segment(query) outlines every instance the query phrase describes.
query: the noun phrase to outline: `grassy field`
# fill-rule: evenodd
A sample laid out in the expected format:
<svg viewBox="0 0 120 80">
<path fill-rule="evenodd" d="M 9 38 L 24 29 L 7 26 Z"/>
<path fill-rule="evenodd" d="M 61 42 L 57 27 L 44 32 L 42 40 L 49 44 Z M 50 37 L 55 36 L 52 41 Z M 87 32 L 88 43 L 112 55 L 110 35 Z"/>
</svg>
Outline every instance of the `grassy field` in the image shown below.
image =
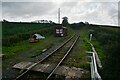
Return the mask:
<svg viewBox="0 0 120 80">
<path fill-rule="evenodd" d="M 63 42 L 73 35 L 75 32 L 79 32 L 80 33 L 80 37 L 75 46 L 68 57 L 70 57 L 65 61 L 64 65 L 66 65 L 70 67 L 75 66 L 73 67 L 78 67 L 83 68 L 87 70 L 89 70 L 89 65 L 85 63 L 87 62 L 85 51 L 92 51 L 90 45 L 86 42 L 89 41 L 89 34 L 92 33 L 93 35 L 92 41 L 90 41 L 94 46 L 97 52 L 99 57 L 102 62 L 103 68 L 99 70 L 100 74 L 103 78 L 103 80 L 106 80 L 106 78 L 120 78 L 118 77 L 119 71 L 119 67 L 120 67 L 119 63 L 120 57 L 119 58 L 120 36 L 120 29 L 118 28 L 96 26 L 76 24 L 69 25 L 72 27 L 68 27 L 68 36 L 64 37 L 54 37 L 53 33 L 54 25 L 55 24 L 44 24 L 26 23 L 3 23 L 3 27 L 2 31 L 3 39 L 2 53 L 6 55 L 6 62 L 8 58 L 14 59 L 15 57 L 17 61 L 18 52 L 33 50 L 32 51 L 29 55 L 24 56 L 23 58 L 19 58 L 20 60 L 24 58 L 30 58 L 33 56 L 40 54 L 42 50 L 50 47 L 56 45 L 54 44 Z M 35 33 L 35 32 L 39 33 L 46 37 L 45 39 L 40 40 L 40 42 L 36 43 L 29 43 L 28 40 L 31 34 Z M 90 73 L 82 75 L 85 78 L 90 78 Z M 115 62 L 115 68 L 110 67 L 114 65 L 114 64 Z M 5 68 L 7 68 L 6 66 Z M 112 79 L 108 79 L 110 80 Z M 114 75 L 111 75 L 112 74 Z"/>
<path fill-rule="evenodd" d="M 97 26 L 92 26 L 88 25 L 90 26 L 84 26 L 84 28 L 82 28 L 83 32 L 83 37 L 86 41 L 87 40 L 89 40 L 89 39 L 88 35 L 90 31 L 91 31 L 91 32 L 93 35 L 92 41 L 90 41 L 94 46 L 102 63 L 102 67 L 103 65 L 102 69 L 99 69 L 99 72 L 103 80 L 114 80 L 112 79 L 116 80 L 120 79 L 119 74 L 120 74 L 119 69 L 120 65 L 119 64 L 120 59 L 119 55 L 120 39 L 119 35 L 120 37 L 120 28 L 113 27 Z M 113 64 L 114 66 L 116 68 L 113 68 Z M 85 37 L 87 38 L 84 38 L 84 37 L 87 36 Z"/>
<path fill-rule="evenodd" d="M 3 43 L 2 41 L 2 46 L 10 46 L 16 44 L 14 43 L 18 43 L 24 40 L 28 40 L 28 39 L 32 34 L 37 33 L 41 34 L 42 35 L 46 36 L 53 33 L 52 32 L 52 31 L 54 27 L 53 24 L 45 24 L 31 23 L 25 23 L 11 22 L 3 22 L 2 25 L 2 39 Z"/>
<path fill-rule="evenodd" d="M 51 27 L 53 27 L 53 24 L 49 24 L 45 23 L 47 24 L 42 24 L 38 23 L 40 24 L 36 23 L 27 23 L 13 22 L 3 22 L 2 25 L 2 32 L 3 38 L 6 37 L 18 34 L 30 32 L 37 32 L 39 30 L 45 29 Z"/>
<path fill-rule="evenodd" d="M 114 80 L 112 79 L 116 80 L 120 79 L 119 74 L 120 76 L 119 67 L 120 67 L 119 63 L 120 59 L 119 54 L 120 40 L 120 36 L 119 38 L 120 34 L 120 28 L 104 27 L 99 27 L 95 28 L 91 28 L 94 29 L 94 41 L 93 39 L 94 44 L 96 47 L 97 49 L 98 47 L 97 51 L 100 56 L 103 66 L 103 67 L 104 68 L 100 69 L 101 75 L 103 79 L 104 80 L 108 79 L 110 80 Z M 113 64 L 114 66 L 116 68 L 113 68 Z"/>
<path fill-rule="evenodd" d="M 84 24 L 82 24 L 72 24 L 72 26 L 71 26 L 73 29 L 80 30 L 80 35 L 81 37 L 84 41 L 83 47 L 81 48 L 85 48 L 85 50 L 89 51 L 93 51 L 90 49 L 90 45 L 86 42 L 89 41 L 89 34 L 92 33 L 93 35 L 92 41 L 90 41 L 94 46 L 102 63 L 103 68 L 98 70 L 100 71 L 99 72 L 103 80 L 109 80 L 107 79 L 111 80 L 113 79 L 117 80 L 117 78 L 119 78 L 118 74 L 120 74 L 119 71 L 118 67 L 120 67 L 119 62 L 120 59 L 119 54 L 119 49 L 118 49 L 120 46 L 119 41 L 120 43 L 120 28 L 112 27 L 107 27 L 100 25 L 102 26 L 82 25 Z M 111 67 L 115 64 L 113 63 L 116 63 L 115 68 Z M 78 62 L 79 66 L 81 65 L 80 62 Z M 76 54 L 76 53 L 74 53 L 74 57 Z M 80 53 L 79 52 L 79 55 L 77 54 L 79 57 Z M 79 58 L 78 60 L 80 61 Z"/>
<path fill-rule="evenodd" d="M 3 46 L 3 55 L 4 53 L 7 57 L 6 60 L 7 58 L 10 59 L 16 59 L 17 61 L 21 61 L 26 59 L 28 58 L 30 59 L 32 57 L 40 54 L 42 50 L 50 47 L 55 45 L 56 43 L 60 43 L 65 41 L 73 35 L 76 31 L 76 30 L 71 29 L 73 28 L 68 27 L 68 36 L 64 37 L 53 37 L 55 36 L 51 33 L 50 32 L 47 36 L 45 33 L 45 37 L 47 38 L 40 40 L 40 42 L 36 43 L 29 43 L 28 40 L 21 40 L 20 42 L 12 44 L 13 45 L 7 46 Z M 86 64 L 86 59 L 85 52 L 86 50 L 90 50 L 89 44 L 88 44 L 84 38 L 86 37 L 80 37 L 79 41 L 78 41 L 76 45 L 70 54 L 70 56 L 69 56 L 70 58 L 66 61 L 68 62 L 64 64 L 68 65 L 66 66 L 73 67 L 71 66 L 83 68 L 89 70 L 89 65 Z M 22 57 L 22 58 L 19 56 L 22 51 L 25 52 L 23 51 L 28 51 L 30 50 L 34 50 L 30 53 L 28 53 L 30 54 Z M 23 32 L 18 30 L 24 30 L 22 29 L 17 30 L 20 31 L 16 34 L 19 34 L 19 32 L 23 33 L 24 31 Z M 6 69 L 7 64 L 4 64 L 4 69 Z M 81 34 L 82 32 L 82 30 L 80 30 L 80 35 L 81 36 L 84 34 Z M 83 76 L 88 78 L 90 77 L 87 73 L 87 76 Z M 5 34 L 2 36 L 6 37 L 10 37 L 8 36 L 4 36 Z M 9 35 L 12 36 L 14 36 L 14 34 Z M 14 29 L 10 29 L 12 30 L 15 31 L 13 30 L 17 31 Z M 33 31 L 31 28 L 30 32 Z M 46 28 L 46 29 L 50 29 L 48 28 L 50 27 Z M 43 29 L 40 28 L 42 31 L 44 28 Z M 43 25 L 45 25 L 44 23 Z M 15 28 L 15 26 L 13 27 Z M 7 30 L 9 30 L 8 28 Z"/>
<path fill-rule="evenodd" d="M 39 53 L 44 49 L 47 48 L 51 47 L 51 46 L 55 44 L 53 43 L 58 43 L 60 41 L 66 40 L 68 38 L 73 35 L 74 31 L 73 33 L 72 29 L 68 29 L 68 36 L 66 37 L 54 37 L 53 33 L 54 25 L 52 24 L 44 24 L 28 23 L 4 23 L 3 25 L 3 43 L 5 42 L 5 43 L 6 45 L 11 44 L 9 46 L 4 46 L 3 44 L 2 52 L 4 54 L 8 57 L 15 57 L 17 52 L 19 52 L 27 50 L 32 49 L 34 50 L 31 56 L 37 55 Z M 28 39 L 30 35 L 34 33 L 35 32 L 39 33 L 46 37 L 45 39 L 40 40 L 40 42 L 36 43 L 29 43 Z M 4 39 L 8 38 L 9 42 L 10 42 L 12 36 L 13 41 L 18 39 L 16 39 L 16 37 L 19 38 L 19 36 L 17 35 L 22 34 L 24 34 L 20 36 L 22 37 L 20 38 L 24 38 L 26 39 L 22 39 L 16 43 L 14 43 L 14 42 L 10 44 L 10 43 L 7 43 L 6 40 L 4 40 Z M 27 34 L 27 35 L 23 35 L 25 34 Z"/>
<path fill-rule="evenodd" d="M 59 43 L 62 43 L 72 36 L 74 33 L 74 31 L 70 28 L 68 28 L 68 36 L 64 37 L 55 37 L 53 33 L 54 25 L 52 27 L 51 23 L 47 28 L 39 29 L 39 26 L 37 30 L 35 30 L 31 29 L 29 34 L 28 36 L 26 35 L 28 37 L 33 33 L 35 32 L 33 31 L 39 31 L 37 32 L 41 34 L 46 37 L 44 38 L 46 39 L 42 39 L 37 43 L 29 43 L 28 38 L 21 40 L 16 43 L 14 43 L 8 46 L 2 46 L 2 54 L 5 54 L 5 58 L 3 58 L 2 63 L 3 61 L 2 66 L 3 73 L 2 73 L 3 78 L 12 78 L 16 75 L 17 77 L 16 73 L 13 72 L 17 72 L 16 71 L 12 69 L 12 67 L 13 65 L 22 61 L 35 61 L 35 62 L 40 59 L 38 57 L 36 61 L 36 58 L 34 56 L 42 54 L 42 50 L 50 47 L 55 45 Z M 25 32 L 21 33 L 21 34 L 25 34 L 28 32 L 23 33 Z M 20 38 L 24 38 L 25 35 L 24 35 Z M 47 24 L 42 24 L 44 25 L 49 25 Z M 2 35 L 4 36 L 4 38 L 8 36 L 6 36 Z M 10 36 L 15 36 L 13 35 L 15 34 L 11 35 Z M 33 24 L 29 24 L 27 25 L 31 25 Z M 43 25 L 41 24 L 40 24 L 41 26 Z M 16 28 L 17 30 L 17 25 Z M 35 27 L 34 25 L 33 27 Z M 43 26 L 45 27 L 47 26 Z M 10 30 L 9 28 L 8 30 Z M 18 32 L 19 30 L 20 30 L 19 28 Z M 41 32 L 42 30 L 42 34 Z M 20 33 L 16 33 L 18 34 Z M 7 37 L 9 38 L 9 36 Z M 23 25 L 24 27 L 24 24 Z"/>
</svg>

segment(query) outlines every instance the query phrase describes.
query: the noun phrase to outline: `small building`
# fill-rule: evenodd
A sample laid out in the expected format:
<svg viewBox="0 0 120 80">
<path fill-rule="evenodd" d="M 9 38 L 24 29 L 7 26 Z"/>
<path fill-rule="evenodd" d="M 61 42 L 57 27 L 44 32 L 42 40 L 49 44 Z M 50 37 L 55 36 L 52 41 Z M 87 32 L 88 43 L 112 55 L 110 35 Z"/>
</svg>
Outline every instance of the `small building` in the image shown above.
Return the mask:
<svg viewBox="0 0 120 80">
<path fill-rule="evenodd" d="M 54 35 L 57 37 L 67 36 L 67 28 L 62 26 L 63 25 L 56 25 L 54 31 Z"/>
</svg>

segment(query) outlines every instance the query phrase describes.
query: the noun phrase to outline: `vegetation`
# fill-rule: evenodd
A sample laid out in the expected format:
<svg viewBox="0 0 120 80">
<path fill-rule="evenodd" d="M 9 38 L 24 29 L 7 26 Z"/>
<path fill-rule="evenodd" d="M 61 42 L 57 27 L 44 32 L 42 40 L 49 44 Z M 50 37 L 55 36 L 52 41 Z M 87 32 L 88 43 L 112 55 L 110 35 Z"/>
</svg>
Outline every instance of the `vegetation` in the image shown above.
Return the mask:
<svg viewBox="0 0 120 80">
<path fill-rule="evenodd" d="M 88 40 L 87 33 L 87 29 L 86 29 L 82 26 L 77 27 L 76 25 L 70 25 L 72 29 L 73 28 L 74 31 L 79 33 L 80 37 L 77 42 L 75 46 L 71 52 L 68 56 L 68 57 L 63 64 L 70 67 L 74 67 L 73 66 L 78 68 L 82 68 L 87 71 L 89 72 L 85 72 L 82 76 L 83 79 L 86 80 L 90 80 L 90 74 L 89 70 L 90 72 L 90 68 L 89 64 L 85 63 L 87 62 L 86 54 L 84 53 L 87 51 L 91 51 L 91 47 L 90 46 L 88 42 L 87 44 L 87 38 Z"/>
<path fill-rule="evenodd" d="M 5 46 L 10 46 L 14 44 L 15 43 L 17 43 L 21 41 L 29 39 L 30 35 L 34 34 L 35 33 L 40 33 L 42 35 L 46 36 L 50 34 L 52 34 L 53 24 L 45 24 L 31 23 L 22 23 L 8 22 L 3 22 L 2 25 L 2 36 L 3 34 L 2 41 L 2 45 Z"/>
<path fill-rule="evenodd" d="M 10 23 L 6 22 L 8 23 L 3 23 L 3 40 L 2 38 L 3 42 L 2 53 L 6 55 L 9 59 L 10 58 L 14 57 L 19 54 L 16 53 L 31 49 L 32 50 L 33 50 L 28 57 L 30 58 L 31 57 L 41 54 L 42 50 L 46 48 L 48 48 L 55 44 L 55 43 L 59 43 L 59 41 L 61 42 L 65 40 L 71 36 L 72 34 L 73 36 L 74 31 L 73 33 L 72 29 L 69 28 L 68 31 L 68 36 L 64 37 L 54 37 L 53 33 L 54 25 L 55 24 L 48 24 L 32 23 L 12 23 L 8 22 Z M 28 38 L 29 40 L 30 35 L 34 34 L 35 33 L 39 33 L 43 35 L 44 37 L 45 35 L 45 39 L 40 40 L 40 42 L 36 43 L 29 43 Z M 4 32 L 5 31 L 7 32 Z"/>
<path fill-rule="evenodd" d="M 119 80 L 120 78 L 120 63 L 119 65 L 120 59 L 119 53 L 120 43 L 120 28 L 109 27 L 103 26 L 84 24 L 83 22 L 71 24 L 68 30 L 68 36 L 66 37 L 60 37 L 58 38 L 53 36 L 52 33 L 53 35 L 54 24 L 49 24 L 31 23 L 19 23 L 7 22 L 3 22 L 2 26 L 2 44 L 3 46 L 2 53 L 7 55 L 9 57 L 13 57 L 17 55 L 16 53 L 27 50 L 32 49 L 33 49 L 33 53 L 29 53 L 31 54 L 26 57 L 31 57 L 39 54 L 42 50 L 51 46 L 55 44 L 53 43 L 58 43 L 64 41 L 74 34 L 73 28 L 76 31 L 80 32 L 80 38 L 71 54 L 70 53 L 70 58 L 68 59 L 68 63 L 65 63 L 66 65 L 84 68 L 87 69 L 88 69 L 88 65 L 86 65 L 86 62 L 85 51 L 92 51 L 89 44 L 88 45 L 87 40 L 89 40 L 89 34 L 92 33 L 93 35 L 92 41 L 91 42 L 95 47 L 99 57 L 102 62 L 103 68 L 101 69 L 99 69 L 100 74 L 103 80 Z M 35 33 L 39 33 L 44 36 L 47 37 L 39 42 L 40 43 L 31 44 L 28 42 L 28 38 L 31 37 L 29 36 Z M 89 76 L 89 74 L 86 75 Z"/>
<path fill-rule="evenodd" d="M 71 52 L 68 57 L 70 57 L 65 61 L 64 65 L 66 65 L 70 67 L 74 67 L 72 66 L 79 68 L 89 69 L 89 67 L 86 63 L 86 58 L 85 51 L 88 49 L 90 49 L 89 45 L 85 40 L 81 39 L 79 39 L 76 44 L 72 51 Z"/>
<path fill-rule="evenodd" d="M 120 28 L 111 26 L 110 28 L 110 26 L 90 25 L 86 25 L 82 23 L 76 23 L 71 25 L 72 28 L 77 30 L 78 29 L 82 29 L 82 33 L 81 36 L 84 40 L 89 40 L 89 34 L 92 33 L 93 35 L 92 41 L 91 42 L 95 47 L 99 57 L 102 62 L 103 68 L 101 69 L 99 69 L 100 74 L 103 80 L 118 80 L 120 79 L 119 74 L 120 76 L 120 67 L 119 69 L 120 65 L 119 63 L 120 61 L 119 51 L 120 43 Z"/>
<path fill-rule="evenodd" d="M 67 27 L 69 23 L 68 22 L 68 18 L 67 17 L 63 17 L 62 25 L 66 27 Z"/>
<path fill-rule="evenodd" d="M 112 79 L 116 80 L 120 79 L 119 74 L 120 76 L 120 67 L 119 69 L 120 65 L 119 63 L 120 61 L 119 51 L 120 43 L 120 36 L 119 38 L 120 34 L 120 28 L 113 28 L 107 27 L 109 28 L 103 27 L 99 27 L 93 28 L 92 26 L 92 28 L 94 31 L 94 39 L 98 41 L 99 42 L 102 47 L 103 45 L 103 50 L 104 50 L 106 54 L 104 55 L 106 56 L 104 60 L 103 67 L 103 68 L 104 69 L 100 70 L 102 75 L 102 78 L 105 80 L 114 80 Z M 113 66 L 114 64 L 114 68 Z"/>
</svg>

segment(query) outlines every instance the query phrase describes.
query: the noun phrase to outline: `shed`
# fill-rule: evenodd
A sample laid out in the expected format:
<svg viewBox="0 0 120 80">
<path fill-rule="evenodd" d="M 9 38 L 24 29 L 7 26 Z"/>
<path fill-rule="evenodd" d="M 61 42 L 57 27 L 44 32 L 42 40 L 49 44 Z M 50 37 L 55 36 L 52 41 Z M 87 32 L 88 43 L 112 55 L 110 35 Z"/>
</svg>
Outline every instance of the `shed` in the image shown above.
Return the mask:
<svg viewBox="0 0 120 80">
<path fill-rule="evenodd" d="M 54 34 L 56 37 L 60 37 L 67 36 L 67 28 L 61 25 L 56 25 L 54 30 Z"/>
</svg>

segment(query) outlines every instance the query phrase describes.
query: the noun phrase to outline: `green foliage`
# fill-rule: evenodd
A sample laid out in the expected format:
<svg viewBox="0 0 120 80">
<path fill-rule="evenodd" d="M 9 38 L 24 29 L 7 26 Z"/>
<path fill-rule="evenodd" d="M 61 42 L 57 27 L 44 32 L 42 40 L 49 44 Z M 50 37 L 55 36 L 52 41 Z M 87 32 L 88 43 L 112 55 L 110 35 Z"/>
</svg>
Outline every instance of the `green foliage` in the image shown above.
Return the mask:
<svg viewBox="0 0 120 80">
<path fill-rule="evenodd" d="M 83 29 L 81 30 L 87 29 L 84 31 L 88 30 L 89 26 L 85 24 L 82 22 L 78 23 L 76 23 L 70 24 L 70 27 L 76 30 L 80 30 Z M 87 28 L 86 29 L 86 27 L 87 27 Z"/>
<path fill-rule="evenodd" d="M 53 26 L 52 24 L 45 24 L 31 23 L 20 23 L 6 22 L 8 23 L 3 22 L 2 27 L 2 33 L 3 37 L 2 38 L 2 45 L 5 46 L 10 46 L 14 44 L 15 43 L 17 43 L 23 40 L 25 40 L 29 39 L 30 35 L 35 34 L 33 33 L 38 33 L 42 35 L 46 36 L 50 34 L 52 34 L 53 29 L 52 25 Z"/>
<path fill-rule="evenodd" d="M 2 53 L 6 55 L 8 59 L 9 58 L 13 58 L 13 57 L 15 58 L 16 54 L 18 58 L 20 54 L 21 56 L 21 52 L 22 52 L 24 53 L 24 51 L 27 51 L 29 52 L 29 50 L 33 50 L 29 53 L 28 54 L 26 52 L 25 53 L 26 54 L 28 55 L 25 56 L 21 59 L 28 58 L 26 59 L 33 57 L 37 55 L 40 55 L 43 49 L 49 48 L 50 47 L 56 43 L 60 43 L 66 40 L 74 34 L 73 30 L 70 28 L 68 30 L 68 36 L 64 37 L 54 37 L 52 33 L 53 33 L 53 31 L 52 27 L 43 29 L 37 30 L 35 30 L 36 32 L 41 34 L 42 33 L 44 37 L 45 35 L 45 39 L 40 40 L 40 42 L 36 43 L 29 43 L 28 39 L 30 35 L 30 33 L 32 34 L 34 30 L 31 30 L 31 32 L 19 33 L 18 34 L 5 37 L 3 38 L 5 38 L 4 42 L 9 42 L 7 43 L 3 43 L 7 45 L 10 44 L 9 46 L 3 46 L 2 49 Z M 16 40 L 16 44 L 15 42 L 14 40 Z M 45 25 L 44 23 L 43 25 Z M 13 40 L 13 44 L 12 42 Z M 20 40 L 22 41 L 19 41 Z"/>
<path fill-rule="evenodd" d="M 20 23 L 16 22 L 15 24 L 15 22 L 11 22 L 5 23 L 3 21 L 2 26 L 2 33 L 3 37 L 4 37 L 16 34 L 20 33 L 31 32 L 31 30 L 34 31 L 42 29 L 48 28 L 52 26 L 52 24 L 45 24 L 41 23 L 43 24 L 37 23 Z"/>
<path fill-rule="evenodd" d="M 94 31 L 94 37 L 98 42 L 99 40 L 100 46 L 101 44 L 104 48 L 102 49 L 104 49 L 106 53 L 105 56 L 106 54 L 106 59 L 104 61 L 103 68 L 104 69 L 100 70 L 102 75 L 103 80 L 108 80 L 108 79 L 110 80 L 115 79 L 113 80 L 118 80 L 120 79 L 119 74 L 120 76 L 120 63 L 119 65 L 120 59 L 119 53 L 120 43 L 120 36 L 119 38 L 120 34 L 120 29 L 118 28 L 111 28 L 107 27 L 109 28 L 99 27 L 94 28 L 92 26 L 92 29 L 94 29 L 95 33 Z"/>
<path fill-rule="evenodd" d="M 66 27 L 67 27 L 69 23 L 68 22 L 68 18 L 67 17 L 63 17 L 62 25 Z"/>
<path fill-rule="evenodd" d="M 120 63 L 119 65 L 120 59 L 119 49 L 120 47 L 120 28 L 115 27 L 111 27 L 97 26 L 93 25 L 85 26 L 84 25 L 82 26 L 79 24 L 72 24 L 71 26 L 72 28 L 78 30 L 76 29 L 80 29 L 81 37 L 85 39 L 83 40 L 89 40 L 89 35 L 87 34 L 92 33 L 93 35 L 93 37 L 91 42 L 92 42 L 95 47 L 99 57 L 102 62 L 103 68 L 99 70 L 100 72 L 100 74 L 103 80 L 119 80 L 120 78 Z M 86 46 L 85 47 L 88 49 Z"/>
</svg>

